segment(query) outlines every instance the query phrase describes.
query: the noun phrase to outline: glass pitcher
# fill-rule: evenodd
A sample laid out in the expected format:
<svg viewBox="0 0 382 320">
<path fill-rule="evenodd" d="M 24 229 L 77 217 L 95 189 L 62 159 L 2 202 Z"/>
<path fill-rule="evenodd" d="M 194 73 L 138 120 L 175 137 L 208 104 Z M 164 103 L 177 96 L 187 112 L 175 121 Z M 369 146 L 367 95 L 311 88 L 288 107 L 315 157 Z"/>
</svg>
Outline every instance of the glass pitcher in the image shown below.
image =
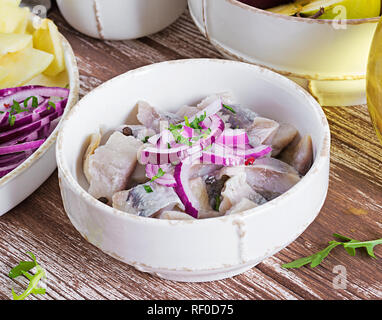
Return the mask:
<svg viewBox="0 0 382 320">
<path fill-rule="evenodd" d="M 373 123 L 380 141 L 382 144 L 382 18 L 377 27 L 373 40 L 369 56 L 367 72 L 367 99 L 369 112 Z"/>
</svg>

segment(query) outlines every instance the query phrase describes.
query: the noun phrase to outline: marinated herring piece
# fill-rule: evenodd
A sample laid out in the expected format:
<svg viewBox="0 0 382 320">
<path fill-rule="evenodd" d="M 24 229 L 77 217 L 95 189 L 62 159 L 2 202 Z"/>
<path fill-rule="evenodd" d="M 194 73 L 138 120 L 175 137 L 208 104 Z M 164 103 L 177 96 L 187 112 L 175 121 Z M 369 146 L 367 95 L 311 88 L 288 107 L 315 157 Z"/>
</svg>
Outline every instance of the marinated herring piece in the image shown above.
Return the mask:
<svg viewBox="0 0 382 320">
<path fill-rule="evenodd" d="M 147 128 L 143 125 L 123 125 L 119 127 L 118 127 L 116 131 L 118 131 L 122 133 L 127 136 L 131 136 L 130 135 L 143 142 L 145 142 L 151 137 L 155 135 L 156 133 L 153 129 Z"/>
<path fill-rule="evenodd" d="M 247 175 L 245 171 L 243 171 L 233 176 L 226 181 L 223 189 L 221 195 L 222 200 L 219 207 L 219 212 L 225 213 L 240 202 L 241 199 L 245 198 L 253 202 L 257 205 L 263 204 L 267 202 L 265 198 L 263 197 L 253 189 L 251 187 L 246 181 L 247 179 Z"/>
<path fill-rule="evenodd" d="M 301 179 L 297 171 L 291 166 L 277 159 L 271 158 L 264 158 L 256 160 L 253 165 L 245 168 L 247 175 L 247 183 L 256 191 L 269 201 L 279 196 L 287 191 L 297 183 Z"/>
<path fill-rule="evenodd" d="M 161 126 L 162 121 L 168 122 L 170 124 L 175 124 L 180 122 L 184 120 L 183 118 L 172 113 L 166 112 L 159 112 L 149 104 L 141 100 L 138 104 L 138 111 L 137 118 L 140 123 L 144 125 L 147 129 L 151 129 L 158 133 L 160 132 Z"/>
<path fill-rule="evenodd" d="M 150 217 L 161 211 L 171 211 L 177 206 L 182 209 L 185 209 L 179 198 L 172 188 L 167 187 L 154 183 L 147 183 L 145 184 L 139 185 L 129 190 L 115 193 L 112 199 L 113 207 L 120 210 L 136 215 L 146 217 Z"/>
<path fill-rule="evenodd" d="M 288 148 L 280 155 L 280 159 L 294 167 L 301 175 L 305 175 L 309 170 L 313 162 L 313 149 L 312 140 L 310 136 L 304 136 L 299 142 L 296 146 L 292 146 Z"/>
<path fill-rule="evenodd" d="M 280 123 L 278 129 L 271 139 L 270 143 L 272 147 L 272 156 L 275 157 L 290 144 L 291 144 L 298 134 L 298 132 L 296 128 L 292 125 L 284 123 Z"/>
<path fill-rule="evenodd" d="M 259 205 L 254 202 L 246 198 L 242 198 L 225 213 L 225 215 L 229 215 L 243 212 L 257 207 Z"/>
<path fill-rule="evenodd" d="M 98 147 L 93 154 L 89 156 L 87 174 L 90 186 L 88 192 L 96 198 L 106 197 L 110 202 L 114 193 L 125 189 L 129 178 L 136 166 L 137 160 L 137 150 L 143 143 L 131 136 L 125 136 L 119 132 L 114 132 L 110 137 L 105 145 Z"/>
</svg>

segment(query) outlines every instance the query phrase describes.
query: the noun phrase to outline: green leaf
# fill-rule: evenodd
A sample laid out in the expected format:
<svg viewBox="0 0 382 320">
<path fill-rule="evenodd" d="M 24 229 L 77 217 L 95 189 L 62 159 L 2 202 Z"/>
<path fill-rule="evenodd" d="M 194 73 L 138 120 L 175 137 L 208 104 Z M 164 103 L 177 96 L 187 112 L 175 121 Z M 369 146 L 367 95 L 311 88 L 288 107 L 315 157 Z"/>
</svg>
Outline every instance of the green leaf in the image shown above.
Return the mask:
<svg viewBox="0 0 382 320">
<path fill-rule="evenodd" d="M 8 275 L 11 279 L 13 279 L 23 275 L 24 272 L 27 272 L 34 268 L 36 265 L 36 263 L 31 261 L 21 261 L 16 267 L 12 268 Z"/>
<path fill-rule="evenodd" d="M 330 241 L 328 246 L 324 249 L 310 256 L 298 259 L 292 262 L 282 265 L 283 268 L 299 268 L 310 263 L 310 267 L 313 268 L 317 266 L 328 256 L 331 251 L 332 250 L 339 245 L 341 245 L 341 243 L 336 241 Z"/>
<path fill-rule="evenodd" d="M 36 289 L 40 289 L 38 288 L 36 288 L 40 280 L 45 276 L 45 272 L 41 269 L 32 277 L 27 288 L 21 295 L 17 295 L 14 291 L 13 287 L 12 290 L 13 301 L 14 300 L 23 300 Z"/>
<path fill-rule="evenodd" d="M 12 288 L 12 295 L 14 300 L 23 300 L 30 294 L 45 294 L 47 289 L 37 287 L 38 283 L 42 278 L 46 278 L 46 273 L 44 269 L 37 263 L 35 255 L 30 252 L 26 252 L 31 257 L 33 261 L 22 261 L 15 267 L 9 272 L 9 277 L 13 279 L 19 276 L 23 275 L 29 280 L 29 284 L 26 290 L 22 294 L 18 296 Z M 36 274 L 32 275 L 27 272 L 35 267 L 36 269 Z"/>
<path fill-rule="evenodd" d="M 352 239 L 342 235 L 335 233 L 334 232 L 333 236 L 341 240 L 341 241 L 350 242 L 357 242 L 357 240 Z M 346 248 L 345 246 L 345 249 L 350 256 L 355 256 L 356 254 L 356 250 L 353 248 Z"/>
<path fill-rule="evenodd" d="M 376 258 L 375 254 L 374 253 L 374 247 L 377 245 L 382 244 L 382 239 L 373 240 L 369 241 L 361 241 L 354 239 L 349 238 L 345 236 L 336 233 L 332 235 L 342 240 L 347 242 L 343 243 L 344 248 L 348 253 L 349 255 L 354 256 L 356 255 L 356 249 L 359 248 L 365 248 L 369 256 Z"/>
<path fill-rule="evenodd" d="M 379 239 L 370 241 L 365 241 L 363 242 L 354 240 L 344 244 L 344 247 L 345 249 L 354 250 L 358 248 L 365 248 L 369 256 L 376 258 L 375 254 L 374 253 L 374 248 L 377 244 L 378 245 L 382 244 L 382 239 Z"/>
</svg>

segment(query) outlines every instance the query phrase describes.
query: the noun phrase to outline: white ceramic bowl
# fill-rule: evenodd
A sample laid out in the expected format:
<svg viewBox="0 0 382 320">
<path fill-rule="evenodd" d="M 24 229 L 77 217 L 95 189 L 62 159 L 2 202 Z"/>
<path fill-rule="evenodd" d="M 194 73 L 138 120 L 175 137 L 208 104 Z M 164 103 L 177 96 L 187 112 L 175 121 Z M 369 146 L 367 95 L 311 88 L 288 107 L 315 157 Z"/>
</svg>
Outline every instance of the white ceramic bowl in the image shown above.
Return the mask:
<svg viewBox="0 0 382 320">
<path fill-rule="evenodd" d="M 61 121 L 57 127 L 41 147 L 32 154 L 27 160 L 14 170 L 0 179 L 0 216 L 4 214 L 13 208 L 35 191 L 53 172 L 56 168 L 55 143 Z M 78 100 L 79 90 L 79 75 L 75 56 L 70 45 L 64 37 L 62 37 L 62 42 L 64 50 L 66 64 L 69 81 L 70 92 L 64 114 L 64 116 Z"/>
<path fill-rule="evenodd" d="M 117 40 L 134 39 L 158 32 L 173 23 L 184 11 L 187 5 L 187 0 L 80 0 L 57 0 L 58 6 L 62 14 L 71 26 L 83 33 L 89 36 L 102 39 Z"/>
<path fill-rule="evenodd" d="M 300 18 L 282 15 L 255 8 L 235 0 L 188 0 L 191 15 L 198 28 L 223 55 L 232 59 L 247 62 L 266 67 L 284 75 L 295 78 L 302 85 L 308 89 L 311 81 L 348 81 L 335 88 L 344 96 L 341 105 L 354 105 L 360 102 L 366 103 L 365 87 L 366 67 L 370 46 L 379 18 L 343 20 L 340 25 L 339 21 Z M 324 91 L 328 95 L 332 94 L 329 83 L 314 83 L 310 87 L 317 92 Z"/>
<path fill-rule="evenodd" d="M 324 202 L 327 193 L 329 170 L 330 134 L 326 117 L 317 102 L 304 90 L 288 79 L 271 71 L 253 65 L 232 61 L 204 59 L 193 59 L 159 63 L 128 72 L 101 85 L 86 96 L 74 107 L 63 121 L 57 144 L 57 156 L 60 186 L 65 209 L 75 228 L 90 242 L 108 254 L 135 267 L 139 270 L 151 273 L 163 278 L 180 281 L 207 281 L 220 279 L 241 273 L 282 249 L 297 238 L 317 216 Z M 230 90 L 240 103 L 255 109 L 261 115 L 294 124 L 302 134 L 311 134 L 314 146 L 314 164 L 308 174 L 296 185 L 278 198 L 250 211 L 223 217 L 190 221 L 171 221 L 140 217 L 116 210 L 101 203 L 87 193 L 87 184 L 82 172 L 82 158 L 87 146 L 89 135 L 100 129 L 104 132 L 111 131 L 129 119 L 133 119 L 136 111 L 134 107 L 137 101 L 143 99 L 163 110 L 174 111 L 183 104 L 196 103 L 209 94 Z"/>
</svg>

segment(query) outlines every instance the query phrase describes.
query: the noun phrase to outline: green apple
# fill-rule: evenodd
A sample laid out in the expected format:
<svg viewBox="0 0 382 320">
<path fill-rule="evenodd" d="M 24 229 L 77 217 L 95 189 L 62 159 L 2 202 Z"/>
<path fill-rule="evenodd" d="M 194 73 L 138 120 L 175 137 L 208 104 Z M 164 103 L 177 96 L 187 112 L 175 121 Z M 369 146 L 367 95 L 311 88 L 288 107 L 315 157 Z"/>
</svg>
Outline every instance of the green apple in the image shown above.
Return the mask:
<svg viewBox="0 0 382 320">
<path fill-rule="evenodd" d="M 381 9 L 381 0 L 313 0 L 308 4 L 304 6 L 300 12 L 301 16 L 307 16 L 307 17 L 315 15 L 320 9 L 320 8 L 324 8 L 324 13 L 317 18 L 322 19 L 358 19 L 376 17 L 380 15 Z"/>
</svg>

